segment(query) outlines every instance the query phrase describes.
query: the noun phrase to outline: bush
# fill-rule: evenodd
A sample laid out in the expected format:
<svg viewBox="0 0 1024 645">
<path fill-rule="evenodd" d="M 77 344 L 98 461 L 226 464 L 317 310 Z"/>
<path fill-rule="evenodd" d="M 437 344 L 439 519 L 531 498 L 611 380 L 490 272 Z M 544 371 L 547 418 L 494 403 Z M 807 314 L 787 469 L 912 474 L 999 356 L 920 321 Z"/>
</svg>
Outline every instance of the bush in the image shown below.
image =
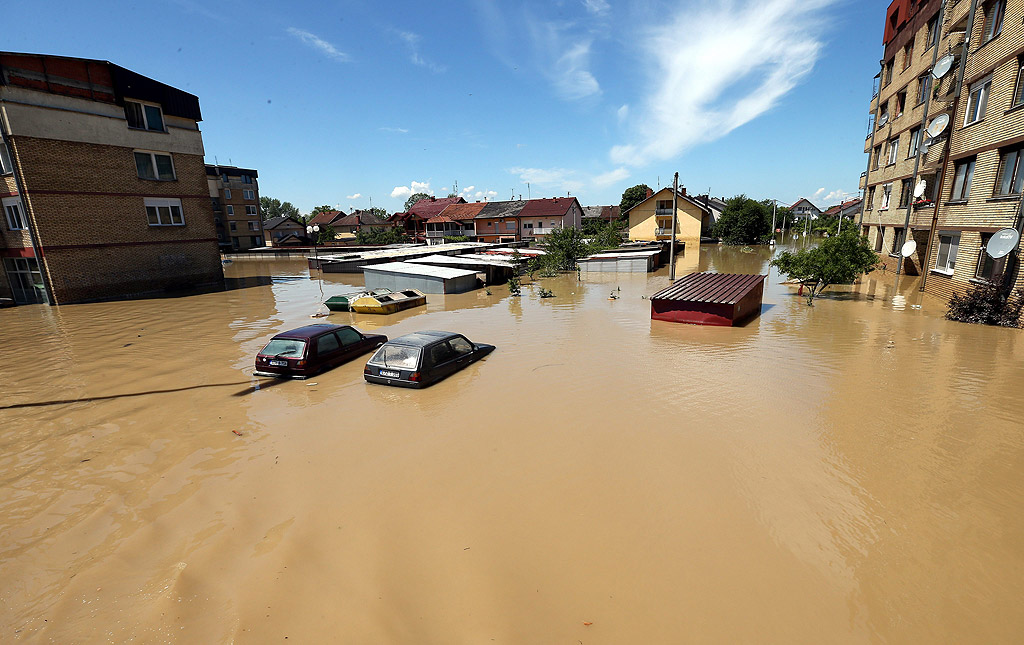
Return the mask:
<svg viewBox="0 0 1024 645">
<path fill-rule="evenodd" d="M 443 238 L 445 243 L 454 243 L 469 242 L 469 237 L 462 235 L 458 235 L 454 236 L 446 236 Z"/>
<path fill-rule="evenodd" d="M 949 301 L 945 317 L 949 320 L 968 323 L 1017 328 L 1021 327 L 1021 314 L 1024 309 L 1024 291 L 1019 289 L 1013 294 L 1012 287 L 994 284 L 985 284 L 975 286 L 962 295 L 955 293 Z"/>
<path fill-rule="evenodd" d="M 812 306 L 814 297 L 831 284 L 850 284 L 859 276 L 872 270 L 878 262 L 878 257 L 865 238 L 852 229 L 848 229 L 841 234 L 825 239 L 816 247 L 799 251 L 798 253 L 782 252 L 770 263 L 779 269 L 780 273 L 802 282 L 809 287 L 807 291 L 807 304 Z"/>
<path fill-rule="evenodd" d="M 402 229 L 395 227 L 378 227 L 374 226 L 359 230 L 356 234 L 357 243 L 361 245 L 383 245 L 403 243 L 409 241 L 408 237 Z"/>
<path fill-rule="evenodd" d="M 589 249 L 584 240 L 582 232 L 578 229 L 572 228 L 557 228 L 545 238 L 541 244 L 554 267 L 559 270 L 571 271 L 576 269 L 577 260 L 589 254 Z"/>
</svg>

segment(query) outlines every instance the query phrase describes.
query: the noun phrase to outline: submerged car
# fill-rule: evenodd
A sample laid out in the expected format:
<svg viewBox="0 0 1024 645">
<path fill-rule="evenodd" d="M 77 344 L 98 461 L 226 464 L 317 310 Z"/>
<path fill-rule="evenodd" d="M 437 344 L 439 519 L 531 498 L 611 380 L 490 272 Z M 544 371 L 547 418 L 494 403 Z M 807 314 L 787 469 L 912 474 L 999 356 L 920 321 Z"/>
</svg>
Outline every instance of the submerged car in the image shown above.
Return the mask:
<svg viewBox="0 0 1024 645">
<path fill-rule="evenodd" d="M 470 342 L 465 336 L 456 333 L 440 331 L 421 331 L 394 339 L 381 346 L 364 367 L 364 379 L 371 383 L 416 388 L 427 387 L 491 353 L 496 348 L 491 345 Z"/>
<path fill-rule="evenodd" d="M 389 340 L 387 336 L 376 334 L 364 334 L 352 326 L 328 324 L 313 324 L 277 334 L 257 355 L 255 362 L 255 373 L 262 376 L 287 376 L 304 378 L 339 365 L 380 347 Z"/>
</svg>

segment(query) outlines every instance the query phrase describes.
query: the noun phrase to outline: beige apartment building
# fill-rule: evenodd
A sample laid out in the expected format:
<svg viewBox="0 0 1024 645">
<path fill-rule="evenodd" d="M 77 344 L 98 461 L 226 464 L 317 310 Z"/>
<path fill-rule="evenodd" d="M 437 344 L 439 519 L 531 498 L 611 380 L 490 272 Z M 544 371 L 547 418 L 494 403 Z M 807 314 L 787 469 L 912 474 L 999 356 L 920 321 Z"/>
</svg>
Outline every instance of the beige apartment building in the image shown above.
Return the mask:
<svg viewBox="0 0 1024 645">
<path fill-rule="evenodd" d="M 229 166 L 208 164 L 205 168 L 208 186 L 214 212 L 218 241 L 221 249 L 226 252 L 247 250 L 256 247 L 264 246 L 264 232 L 259 203 L 258 174 L 256 170 Z"/>
<path fill-rule="evenodd" d="M 1019 159 L 1024 148 L 1024 23 L 1024 0 L 988 0 L 928 1 L 898 0 L 889 6 L 885 28 L 885 55 L 879 79 L 880 89 L 871 104 L 875 119 L 866 147 L 870 160 L 864 183 L 863 230 L 888 265 L 894 266 L 903 241 L 908 203 L 911 207 L 910 235 L 917 243 L 917 251 L 905 264 L 908 274 L 921 274 L 925 291 L 944 298 L 1000 276 L 1006 268 L 1016 273 L 1017 286 L 1024 286 L 1018 271 L 1005 260 L 993 261 L 983 250 L 992 234 L 1003 228 L 1019 227 L 1024 169 Z M 927 183 L 921 199 L 913 197 L 914 165 L 922 145 L 918 177 Z"/>
<path fill-rule="evenodd" d="M 223 284 L 223 274 L 205 177 L 198 97 L 105 61 L 0 51 L 0 201 L 0 296 L 19 304 L 46 303 L 56 304 L 140 296 L 169 290 Z"/>
</svg>

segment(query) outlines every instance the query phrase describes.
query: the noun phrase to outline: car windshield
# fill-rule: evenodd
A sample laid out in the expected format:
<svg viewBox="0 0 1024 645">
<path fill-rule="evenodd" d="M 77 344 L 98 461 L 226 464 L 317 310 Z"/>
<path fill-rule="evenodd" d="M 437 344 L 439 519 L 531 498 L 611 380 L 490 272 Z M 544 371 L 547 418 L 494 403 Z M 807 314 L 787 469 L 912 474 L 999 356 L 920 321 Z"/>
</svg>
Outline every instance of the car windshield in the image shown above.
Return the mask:
<svg viewBox="0 0 1024 645">
<path fill-rule="evenodd" d="M 270 356 L 293 357 L 301 357 L 304 353 L 306 341 L 302 340 L 288 339 L 273 339 L 261 350 L 260 354 Z"/>
<path fill-rule="evenodd" d="M 392 345 L 386 344 L 379 349 L 370 360 L 369 362 L 375 365 L 386 367 L 410 369 L 416 369 L 419 361 L 420 352 L 420 348 L 400 345 Z"/>
</svg>

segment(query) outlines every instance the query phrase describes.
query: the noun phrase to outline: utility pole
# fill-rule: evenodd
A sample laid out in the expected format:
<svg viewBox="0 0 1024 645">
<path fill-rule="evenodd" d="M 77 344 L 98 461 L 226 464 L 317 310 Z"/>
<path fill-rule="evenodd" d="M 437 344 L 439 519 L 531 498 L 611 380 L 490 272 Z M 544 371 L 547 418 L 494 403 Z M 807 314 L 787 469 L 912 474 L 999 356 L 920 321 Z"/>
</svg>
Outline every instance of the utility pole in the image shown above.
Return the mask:
<svg viewBox="0 0 1024 645">
<path fill-rule="evenodd" d="M 675 232 L 677 221 L 678 185 L 678 172 L 675 172 L 673 182 L 673 206 L 671 222 L 670 253 L 670 280 L 675 281 Z"/>
<path fill-rule="evenodd" d="M 777 209 L 777 200 L 773 198 L 773 217 L 771 229 L 771 240 L 770 244 L 774 246 L 776 242 L 775 240 L 775 236 Z"/>
</svg>

